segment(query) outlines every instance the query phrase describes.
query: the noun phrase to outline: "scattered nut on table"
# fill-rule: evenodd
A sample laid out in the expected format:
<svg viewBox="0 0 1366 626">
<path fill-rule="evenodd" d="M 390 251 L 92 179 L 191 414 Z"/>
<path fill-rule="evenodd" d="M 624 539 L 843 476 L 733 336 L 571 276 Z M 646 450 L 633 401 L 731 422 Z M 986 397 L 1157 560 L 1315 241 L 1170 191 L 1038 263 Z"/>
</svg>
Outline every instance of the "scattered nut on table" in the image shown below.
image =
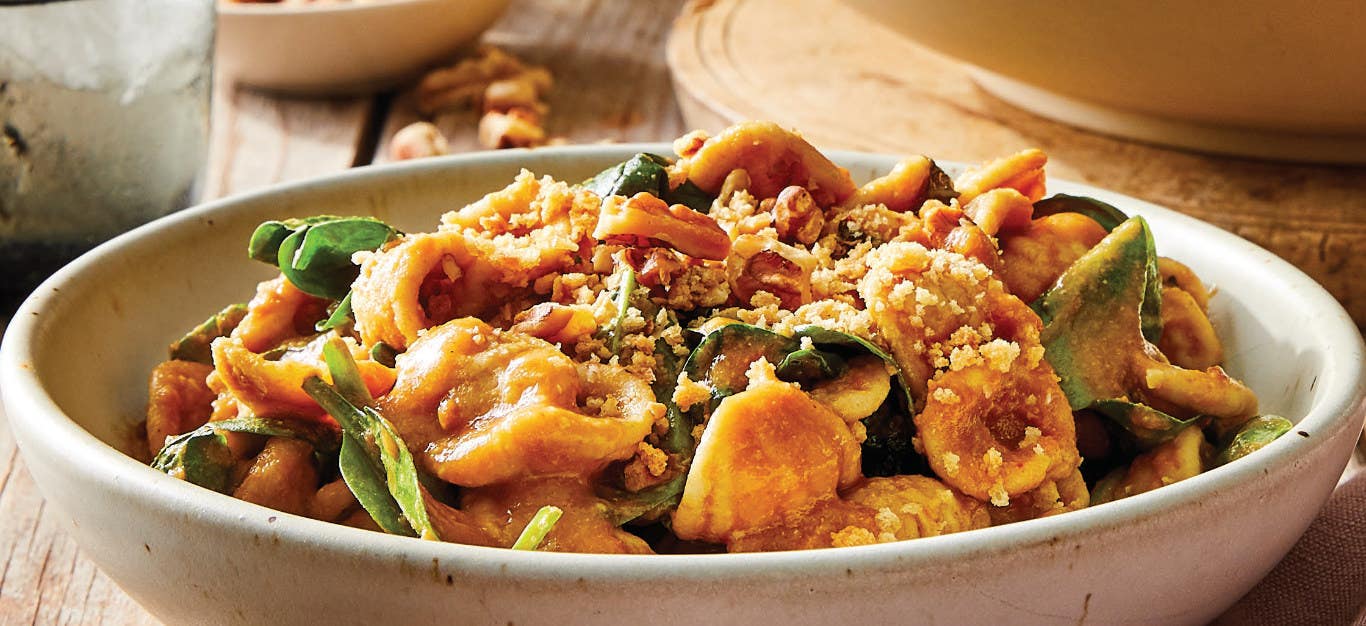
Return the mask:
<svg viewBox="0 0 1366 626">
<path fill-rule="evenodd" d="M 390 158 L 396 161 L 449 154 L 450 152 L 447 140 L 438 128 L 430 122 L 420 121 L 408 125 L 398 131 L 390 142 L 389 149 Z"/>
<path fill-rule="evenodd" d="M 497 47 L 483 46 L 472 55 L 452 65 L 431 71 L 420 80 L 415 93 L 417 110 L 429 119 L 454 111 L 474 108 L 482 112 L 478 127 L 478 143 L 487 148 L 533 147 L 550 143 L 542 124 L 549 109 L 543 98 L 554 82 L 547 68 L 529 65 Z M 413 130 L 415 123 L 396 134 L 390 149 L 390 156 L 397 160 L 447 153 L 430 148 L 445 145 L 445 140 L 431 124 Z"/>
<path fill-rule="evenodd" d="M 496 111 L 489 111 L 481 118 L 478 127 L 478 137 L 480 144 L 486 147 L 496 149 L 518 147 L 530 147 L 542 145 L 546 142 L 545 132 L 540 126 L 536 115 L 526 109 L 517 108 L 504 113 Z"/>
</svg>

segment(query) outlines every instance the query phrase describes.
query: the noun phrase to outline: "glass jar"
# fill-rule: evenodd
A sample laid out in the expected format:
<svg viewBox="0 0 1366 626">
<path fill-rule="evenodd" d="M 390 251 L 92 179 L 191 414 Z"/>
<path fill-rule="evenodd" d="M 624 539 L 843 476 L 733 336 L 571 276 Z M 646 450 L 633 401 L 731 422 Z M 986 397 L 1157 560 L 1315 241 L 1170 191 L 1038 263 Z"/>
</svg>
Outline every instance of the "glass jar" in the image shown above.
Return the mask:
<svg viewBox="0 0 1366 626">
<path fill-rule="evenodd" d="M 124 231 L 189 205 L 197 199 L 207 152 L 215 9 L 213 0 L 0 0 L 0 269 L 0 317 L 6 317 L 44 277 L 89 248 Z"/>
</svg>

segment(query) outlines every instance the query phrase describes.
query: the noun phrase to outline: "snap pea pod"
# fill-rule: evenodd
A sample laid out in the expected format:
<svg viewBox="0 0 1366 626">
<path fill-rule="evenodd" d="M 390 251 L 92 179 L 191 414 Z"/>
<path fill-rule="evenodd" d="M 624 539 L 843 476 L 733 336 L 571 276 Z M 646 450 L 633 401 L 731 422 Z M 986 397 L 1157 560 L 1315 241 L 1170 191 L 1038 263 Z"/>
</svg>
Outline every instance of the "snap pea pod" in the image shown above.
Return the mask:
<svg viewBox="0 0 1366 626">
<path fill-rule="evenodd" d="M 380 527 L 387 532 L 440 540 L 430 521 L 422 495 L 421 481 L 411 453 L 393 426 L 370 405 L 372 401 L 348 350 L 335 334 L 324 346 L 324 356 L 333 380 L 331 386 L 315 375 L 304 382 L 303 389 L 342 426 L 342 441 L 339 462 L 342 477 L 357 499 Z"/>
<path fill-rule="evenodd" d="M 528 522 L 510 549 L 517 550 L 533 551 L 538 548 L 563 514 L 563 510 L 554 506 L 547 505 L 540 508 Z"/>
</svg>

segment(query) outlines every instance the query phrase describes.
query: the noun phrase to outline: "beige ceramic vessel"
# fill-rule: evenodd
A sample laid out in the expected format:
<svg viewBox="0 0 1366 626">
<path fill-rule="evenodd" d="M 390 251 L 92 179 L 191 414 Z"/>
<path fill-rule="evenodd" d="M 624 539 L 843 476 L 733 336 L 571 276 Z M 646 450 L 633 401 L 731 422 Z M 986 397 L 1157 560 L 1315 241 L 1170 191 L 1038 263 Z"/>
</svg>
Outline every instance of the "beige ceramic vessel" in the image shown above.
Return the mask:
<svg viewBox="0 0 1366 626">
<path fill-rule="evenodd" d="M 299 5 L 218 1 L 218 69 L 244 84 L 275 91 L 313 95 L 367 92 L 389 87 L 413 77 L 425 67 L 448 59 L 461 48 L 470 44 L 502 14 L 509 0 L 354 0 L 346 2 Z"/>
<path fill-rule="evenodd" d="M 1323 0 L 1307 3 L 1266 0 L 1183 0 L 1115 1 L 1042 0 L 1029 2 L 1003 2 L 999 0 L 845 0 L 880 22 L 928 47 L 978 66 L 973 75 L 986 90 L 1027 109 L 1068 123 L 1115 135 L 1194 149 L 1258 157 L 1327 162 L 1366 163 L 1366 82 L 1362 76 L 1366 55 L 1366 4 L 1355 0 Z"/>
<path fill-rule="evenodd" d="M 432 229 L 440 213 L 502 186 L 522 168 L 577 181 L 644 148 L 667 153 L 666 145 L 558 148 L 468 155 L 368 168 L 215 202 L 159 221 L 108 243 L 55 275 L 19 310 L 0 348 L 0 386 L 23 456 L 50 505 L 90 558 L 150 611 L 170 624 L 456 623 L 487 624 L 852 624 L 917 623 L 1199 624 L 1217 615 L 1262 577 L 1294 543 L 1330 493 L 1353 448 L 1363 417 L 1362 337 L 1342 309 L 1307 276 L 1267 252 L 1216 228 L 1134 199 L 1075 184 L 1053 183 L 1052 192 L 1089 194 L 1150 219 L 1162 254 L 1182 259 L 1219 288 L 1211 313 L 1226 342 L 1229 368 L 1259 392 L 1264 410 L 1298 419 L 1296 430 L 1253 456 L 1157 491 L 1066 515 L 948 536 L 866 547 L 749 555 L 635 556 L 531 553 L 427 542 L 322 523 L 248 504 L 165 476 L 120 453 L 142 416 L 147 374 L 173 338 L 228 302 L 241 301 L 270 271 L 245 257 L 245 241 L 260 220 L 324 213 L 375 215 L 407 230 Z M 895 161 L 892 157 L 833 153 L 860 180 L 885 172 Z"/>
</svg>

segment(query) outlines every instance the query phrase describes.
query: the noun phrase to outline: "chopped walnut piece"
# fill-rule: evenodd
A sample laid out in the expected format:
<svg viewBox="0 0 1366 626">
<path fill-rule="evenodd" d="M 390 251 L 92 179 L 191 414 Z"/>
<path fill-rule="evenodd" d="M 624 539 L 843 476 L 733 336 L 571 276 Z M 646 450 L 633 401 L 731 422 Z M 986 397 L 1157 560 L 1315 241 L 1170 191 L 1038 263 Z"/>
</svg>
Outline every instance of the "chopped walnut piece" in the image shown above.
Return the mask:
<svg viewBox="0 0 1366 626">
<path fill-rule="evenodd" d="M 479 121 L 478 136 L 480 144 L 491 149 L 519 147 L 531 147 L 544 144 L 546 140 L 545 132 L 538 124 L 535 114 L 524 109 L 514 109 L 506 113 L 491 111 L 485 114 Z"/>
<path fill-rule="evenodd" d="M 633 248 L 629 250 L 627 256 L 631 265 L 635 270 L 639 284 L 649 287 L 669 287 L 677 276 L 683 272 L 685 268 L 677 253 L 672 250 L 664 248 L 653 247 L 651 248 Z"/>
<path fill-rule="evenodd" d="M 473 55 L 451 66 L 434 70 L 423 77 L 416 89 L 415 96 L 417 108 L 424 116 L 434 116 L 450 110 L 474 107 L 483 111 L 478 128 L 479 143 L 488 148 L 532 147 L 549 143 L 541 122 L 549 107 L 542 100 L 554 81 L 546 68 L 525 65 L 521 60 L 497 48 L 483 47 Z"/>
<path fill-rule="evenodd" d="M 428 122 L 416 122 L 404 127 L 396 133 L 390 143 L 389 150 L 390 158 L 397 161 L 449 154 L 450 150 L 446 138 L 436 126 Z"/>
<path fill-rule="evenodd" d="M 463 59 L 454 65 L 434 70 L 423 77 L 416 90 L 416 103 L 419 111 L 425 115 L 431 115 L 447 110 L 469 106 L 483 95 L 491 81 L 513 77 L 527 71 L 525 65 L 515 57 L 495 47 L 487 46 L 479 49 L 474 56 Z"/>
<path fill-rule="evenodd" d="M 786 242 L 796 241 L 808 245 L 813 244 L 820 235 L 824 224 L 824 216 L 822 211 L 816 204 L 809 192 L 798 186 L 789 186 L 782 190 L 774 201 L 772 207 L 774 218 L 774 225 L 780 239 Z"/>
<path fill-rule="evenodd" d="M 699 130 L 694 130 L 674 140 L 672 146 L 676 154 L 681 158 L 688 158 L 694 155 L 703 145 L 709 136 L 705 131 Z"/>
<path fill-rule="evenodd" d="M 485 111 L 506 111 L 515 107 L 535 110 L 543 106 L 539 101 L 536 87 L 529 81 L 518 79 L 504 79 L 491 82 L 485 89 L 483 95 L 483 106 Z"/>
<path fill-rule="evenodd" d="M 981 263 L 996 273 L 1000 274 L 1002 265 L 999 251 L 991 237 L 976 224 L 966 218 L 964 210 L 955 205 L 945 205 L 937 201 L 927 201 L 921 210 L 921 228 L 924 235 L 924 241 L 933 247 L 956 252 Z"/>
<path fill-rule="evenodd" d="M 812 300 L 811 275 L 815 268 L 816 260 L 809 252 L 759 235 L 743 235 L 735 240 L 731 253 L 727 260 L 727 277 L 736 300 L 743 305 L 748 305 L 753 297 L 760 292 L 766 292 L 780 299 L 782 308 L 791 311 Z"/>
</svg>

